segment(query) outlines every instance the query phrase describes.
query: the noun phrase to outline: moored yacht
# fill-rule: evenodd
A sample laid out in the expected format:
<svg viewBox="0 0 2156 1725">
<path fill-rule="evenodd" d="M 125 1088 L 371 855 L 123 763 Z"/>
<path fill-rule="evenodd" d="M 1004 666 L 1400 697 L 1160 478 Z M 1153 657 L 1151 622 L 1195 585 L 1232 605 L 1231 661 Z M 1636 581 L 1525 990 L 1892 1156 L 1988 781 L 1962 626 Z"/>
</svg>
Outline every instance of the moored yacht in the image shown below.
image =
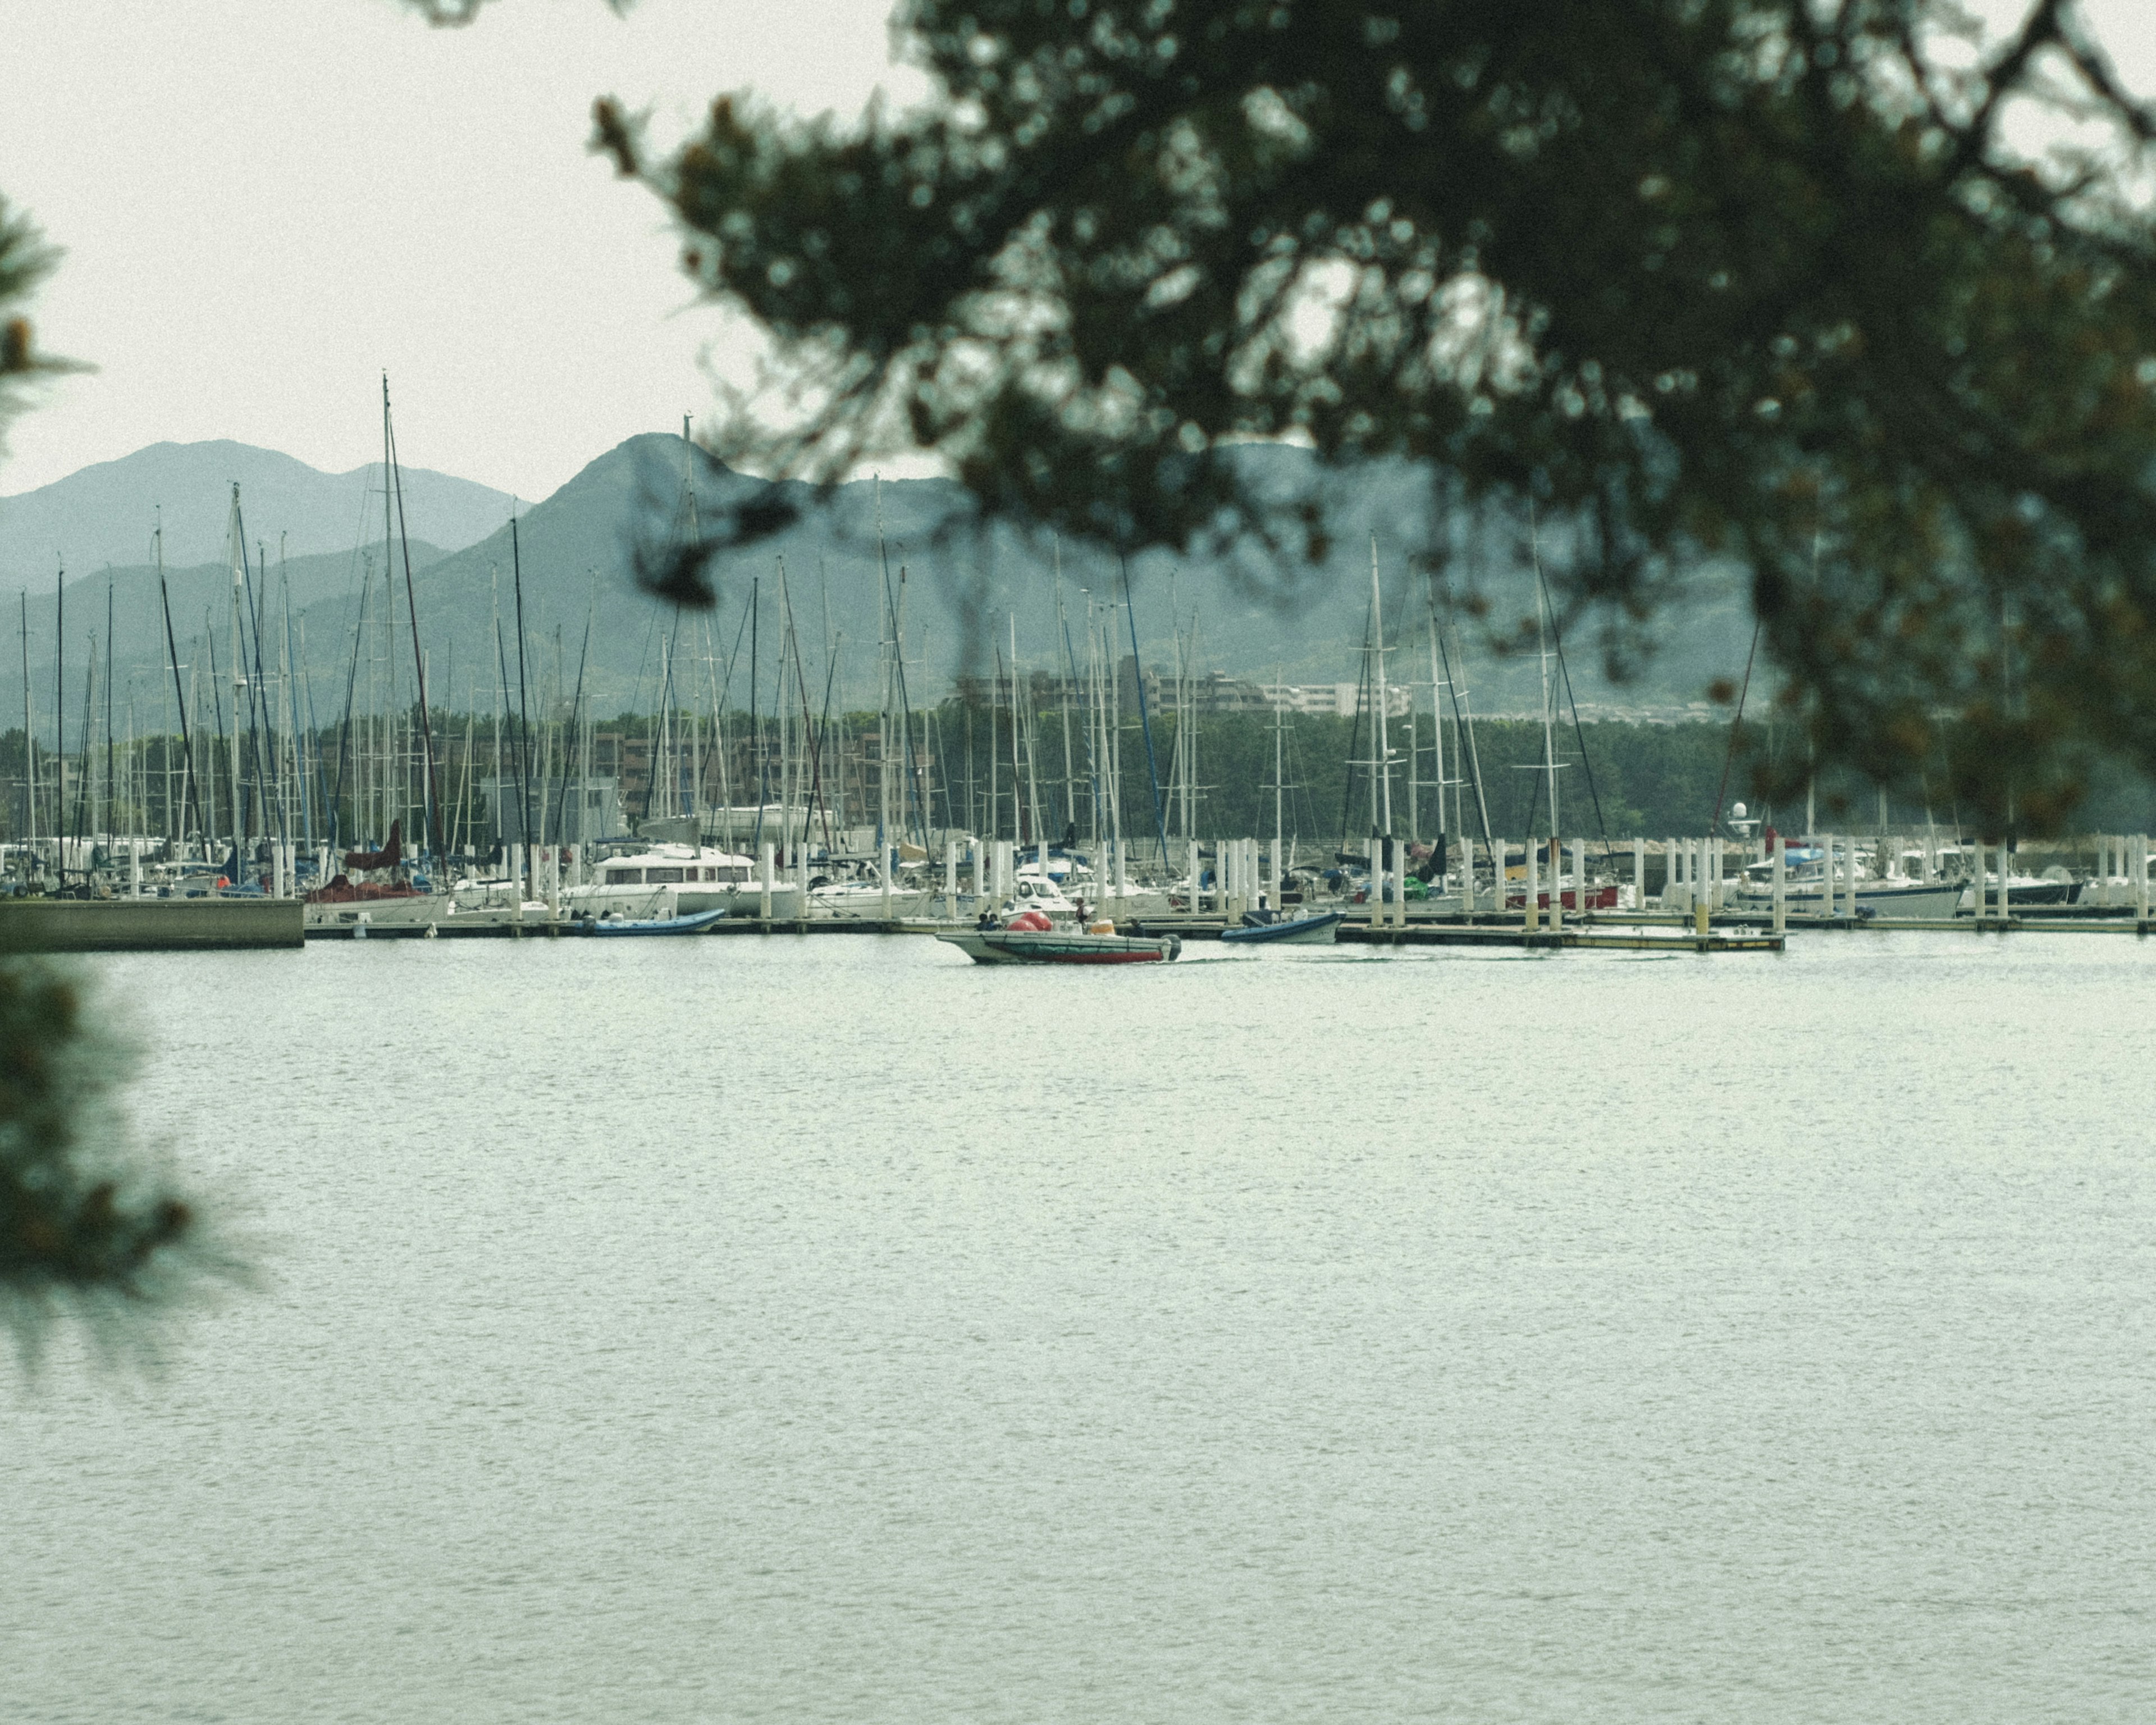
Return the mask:
<svg viewBox="0 0 2156 1725">
<path fill-rule="evenodd" d="M 1918 920 L 1951 919 L 1964 889 L 1961 880 L 1922 881 L 1894 875 L 1881 879 L 1860 865 L 1855 891 L 1858 916 Z M 1791 844 L 1784 852 L 1784 902 L 1788 916 L 1821 917 L 1840 914 L 1840 905 L 1828 905 L 1825 849 Z M 1774 907 L 1773 860 L 1769 858 L 1748 865 L 1731 887 L 1724 901 L 1723 910 L 1736 914 L 1771 916 Z"/>
<path fill-rule="evenodd" d="M 562 892 L 564 908 L 572 915 L 598 916 L 617 911 L 630 917 L 673 917 L 722 909 L 737 916 L 759 915 L 762 893 L 756 858 L 706 847 L 663 843 L 643 852 L 605 859 L 596 865 L 594 880 Z M 771 886 L 772 915 L 790 918 L 801 914 L 798 881 L 775 875 Z"/>
</svg>

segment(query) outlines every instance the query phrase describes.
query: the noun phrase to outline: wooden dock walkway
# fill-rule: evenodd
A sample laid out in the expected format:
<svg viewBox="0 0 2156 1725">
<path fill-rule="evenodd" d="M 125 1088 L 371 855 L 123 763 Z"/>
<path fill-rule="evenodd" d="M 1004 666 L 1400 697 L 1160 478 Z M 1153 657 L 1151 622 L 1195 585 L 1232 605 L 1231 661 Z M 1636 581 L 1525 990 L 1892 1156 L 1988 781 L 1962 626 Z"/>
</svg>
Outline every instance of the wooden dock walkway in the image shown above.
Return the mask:
<svg viewBox="0 0 2156 1725">
<path fill-rule="evenodd" d="M 1480 915 L 1411 919 L 1405 926 L 1374 926 L 1367 920 L 1344 922 L 1335 936 L 1340 945 L 1397 947 L 1442 946 L 1496 950 L 1656 950 L 1713 952 L 1783 951 L 1784 938 L 1753 927 L 1713 932 L 1703 937 L 1691 932 L 1669 934 L 1584 927 L 1569 916 L 1562 930 L 1544 926 L 1529 932 L 1518 916 Z M 1188 941 L 1217 941 L 1226 925 L 1220 918 L 1197 917 L 1146 918 L 1132 923 L 1134 932 L 1147 937 L 1173 933 Z"/>
</svg>

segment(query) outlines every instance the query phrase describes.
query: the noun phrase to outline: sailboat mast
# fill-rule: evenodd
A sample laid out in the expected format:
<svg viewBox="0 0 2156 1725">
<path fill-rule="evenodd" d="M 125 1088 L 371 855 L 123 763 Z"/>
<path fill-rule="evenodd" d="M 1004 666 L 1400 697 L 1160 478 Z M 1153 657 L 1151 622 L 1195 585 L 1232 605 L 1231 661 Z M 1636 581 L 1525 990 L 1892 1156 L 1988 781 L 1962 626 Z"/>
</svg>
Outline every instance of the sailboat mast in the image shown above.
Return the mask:
<svg viewBox="0 0 2156 1725">
<path fill-rule="evenodd" d="M 1026 837 L 1022 825 L 1024 806 L 1021 800 L 1021 787 L 1024 778 L 1021 755 L 1020 714 L 1018 665 L 1015 650 L 1015 610 L 1008 615 L 1010 649 L 1010 696 L 1013 755 L 1014 841 L 1022 847 Z"/>
<path fill-rule="evenodd" d="M 1055 544 L 1054 589 L 1056 629 L 1065 647 L 1067 666 L 1071 675 L 1068 678 L 1059 674 L 1057 680 L 1061 687 L 1060 703 L 1063 776 L 1066 794 L 1066 820 L 1069 829 L 1075 834 L 1075 778 L 1073 768 L 1070 722 L 1070 681 L 1075 676 L 1075 664 L 1067 663 L 1070 659 L 1068 631 L 1060 589 L 1060 554 L 1059 536 Z"/>
<path fill-rule="evenodd" d="M 246 837 L 242 785 L 241 708 L 246 685 L 239 624 L 244 585 L 244 544 L 238 482 L 232 483 L 228 535 L 231 582 L 229 599 L 228 642 L 233 697 L 233 724 L 229 739 L 228 783 L 233 840 L 235 852 L 244 845 Z"/>
<path fill-rule="evenodd" d="M 1372 784 L 1373 832 L 1390 835 L 1393 823 L 1390 795 L 1389 754 L 1387 727 L 1388 693 L 1383 665 L 1383 628 L 1377 546 L 1374 533 L 1370 540 L 1372 597 L 1371 613 L 1371 678 L 1374 716 L 1375 764 Z"/>
<path fill-rule="evenodd" d="M 1272 854 L 1272 872 L 1276 880 L 1284 880 L 1286 872 L 1282 861 L 1284 832 L 1284 731 L 1285 706 L 1280 694 L 1283 680 L 1283 668 L 1276 665 L 1275 686 L 1276 737 L 1276 800 L 1275 841 Z"/>
<path fill-rule="evenodd" d="M 116 834 L 118 828 L 118 794 L 115 768 L 112 626 L 114 612 L 113 589 L 110 579 L 108 583 L 105 711 L 106 771 L 105 783 L 105 829 L 109 835 Z"/>
<path fill-rule="evenodd" d="M 21 614 L 21 639 L 24 711 L 25 763 L 25 839 L 34 840 L 37 814 L 37 778 L 27 624 L 27 588 L 20 597 Z"/>
<path fill-rule="evenodd" d="M 520 792 L 520 814 L 525 852 L 526 880 L 536 866 L 532 853 L 530 731 L 525 637 L 526 628 L 521 579 L 521 559 L 517 521 L 513 515 L 511 522 L 512 538 L 512 563 L 516 626 L 519 639 L 518 764 Z"/>
<path fill-rule="evenodd" d="M 54 833 L 58 850 L 57 873 L 64 881 L 65 872 L 64 829 L 66 823 L 67 777 L 64 744 L 64 565 L 60 566 L 56 577 L 55 703 L 55 794 L 53 808 Z"/>
<path fill-rule="evenodd" d="M 1554 877 L 1559 822 L 1553 734 L 1553 690 L 1550 675 L 1550 656 L 1548 647 L 1548 614 L 1547 587 L 1542 575 L 1539 561 L 1538 533 L 1533 506 L 1530 501 L 1531 556 L 1537 587 L 1538 659 L 1542 686 L 1546 772 L 1550 813 L 1551 868 Z"/>
<path fill-rule="evenodd" d="M 1440 692 L 1439 655 L 1437 640 L 1438 620 L 1434 606 L 1430 612 L 1429 646 L 1433 704 L 1433 732 L 1434 762 L 1436 793 L 1437 835 L 1441 843 L 1449 831 L 1445 802 L 1446 778 L 1444 740 L 1445 724 L 1444 705 Z"/>
<path fill-rule="evenodd" d="M 385 469 L 389 490 L 394 493 L 398 540 L 403 552 L 408 614 L 412 632 L 419 718 L 423 745 L 427 822 L 438 855 L 447 853 L 441 829 L 441 810 L 427 691 L 425 658 L 420 647 L 416 612 L 416 591 L 409 554 L 408 526 L 401 495 L 401 482 L 394 457 L 388 388 L 385 372 L 382 381 Z M 523 660 L 520 619 L 520 669 Z"/>
</svg>

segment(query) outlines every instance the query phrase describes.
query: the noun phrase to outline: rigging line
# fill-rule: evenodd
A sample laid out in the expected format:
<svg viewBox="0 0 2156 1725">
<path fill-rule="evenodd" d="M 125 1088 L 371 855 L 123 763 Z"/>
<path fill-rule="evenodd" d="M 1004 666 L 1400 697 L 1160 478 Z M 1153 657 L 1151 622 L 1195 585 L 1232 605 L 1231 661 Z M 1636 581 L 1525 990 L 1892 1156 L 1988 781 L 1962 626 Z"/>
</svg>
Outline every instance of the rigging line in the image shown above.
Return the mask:
<svg viewBox="0 0 2156 1725">
<path fill-rule="evenodd" d="M 408 546 L 408 527 L 390 418 L 388 388 L 385 372 L 382 382 L 385 444 L 390 483 L 394 493 L 399 538 L 404 568 L 414 657 L 431 829 L 438 854 L 446 853 L 442 836 L 439 787 L 431 736 L 431 721 L 427 695 L 425 660 L 421 649 L 416 614 L 416 593 Z M 520 665 L 521 668 L 523 650 L 520 614 Z M 515 523 L 512 516 L 512 547 L 515 544 Z"/>
<path fill-rule="evenodd" d="M 827 655 L 827 680 L 816 747 L 819 751 L 828 742 L 830 721 L 830 712 L 836 667 L 842 650 L 843 634 L 830 637 L 831 644 Z M 828 809 L 821 803 L 819 788 L 819 808 L 823 808 L 827 854 L 835 849 Z M 841 791 L 843 794 L 843 763 L 841 760 Z"/>
<path fill-rule="evenodd" d="M 234 515 L 239 523 L 240 556 L 244 601 L 240 609 L 248 624 L 236 644 L 239 660 L 234 672 L 244 680 L 251 639 L 255 673 L 248 687 L 248 752 L 253 768 L 255 798 L 261 803 L 262 823 L 266 837 L 269 829 L 268 790 L 262 768 L 260 726 L 256 712 L 263 675 L 251 567 L 245 548 L 244 511 L 238 501 L 235 487 Z M 236 733 L 240 717 L 235 702 L 234 724 Z"/>
<path fill-rule="evenodd" d="M 88 798 L 94 761 L 91 742 L 94 723 L 95 689 L 97 669 L 97 639 L 94 628 L 90 635 L 84 697 L 85 705 L 81 737 L 82 768 L 76 787 L 74 831 L 78 855 L 81 855 L 83 842 L 87 837 Z"/>
<path fill-rule="evenodd" d="M 1548 614 L 1551 635 L 1573 718 L 1576 738 L 1581 751 L 1581 761 L 1603 839 L 1604 864 L 1614 863 L 1614 855 L 1592 769 L 1557 620 L 1556 608 L 1551 600 L 1547 581 L 1539 564 L 1538 552 L 1536 558 L 1536 576 L 1542 587 L 1545 610 Z"/>
<path fill-rule="evenodd" d="M 820 778 L 820 754 L 822 744 L 808 700 L 805 671 L 799 649 L 798 633 L 791 611 L 790 588 L 782 581 L 782 603 L 786 619 L 782 651 L 790 649 L 793 664 L 797 693 L 800 701 L 804 742 L 808 752 L 813 806 L 803 813 L 803 827 L 800 843 L 805 844 L 815 815 L 823 815 L 828 850 L 830 842 L 830 824 Z M 827 673 L 827 707 L 829 683 Z"/>
<path fill-rule="evenodd" d="M 198 823 L 202 819 L 199 786 L 195 783 L 193 754 L 184 697 L 177 666 L 176 643 L 171 614 L 168 591 L 162 563 L 162 523 L 157 530 L 157 556 L 161 599 L 168 649 L 168 661 L 172 669 L 187 767 L 182 783 L 182 809 L 186 807 L 191 794 Z"/>
<path fill-rule="evenodd" d="M 116 805 L 115 769 L 113 688 L 114 685 L 113 617 L 114 607 L 112 583 L 108 576 L 108 615 L 105 640 L 106 659 L 105 670 L 106 789 L 108 831 L 113 830 L 112 810 Z"/>
<path fill-rule="evenodd" d="M 1125 591 L 1125 606 L 1132 648 L 1133 673 L 1145 744 L 1163 870 L 1169 866 L 1164 820 L 1156 758 L 1145 696 L 1144 675 L 1135 625 L 1135 614 L 1127 560 L 1119 552 L 1118 561 Z M 1196 894 L 1196 881 L 1192 882 L 1192 893 Z"/>
<path fill-rule="evenodd" d="M 311 747 L 313 752 L 316 798 L 320 797 L 321 767 L 320 747 L 321 728 L 312 692 L 311 664 L 303 663 L 301 677 L 307 711 Z M 303 656 L 305 651 L 305 614 L 303 608 L 300 619 L 300 647 Z M 331 826 L 332 845 L 335 841 L 334 809 L 326 812 L 326 818 Z M 318 873 L 317 886 L 326 884 Z"/>
<path fill-rule="evenodd" d="M 526 628 L 521 577 L 521 553 L 517 518 L 513 514 L 511 520 L 512 540 L 512 564 L 516 633 L 519 636 L 519 769 L 521 798 L 521 820 L 526 855 L 524 861 L 526 870 L 536 870 L 536 858 L 531 855 L 531 755 L 526 642 Z"/>
<path fill-rule="evenodd" d="M 1720 825 L 1728 778 L 1741 726 L 1760 628 L 1760 622 L 1756 617 L 1737 711 L 1732 721 L 1713 814 L 1707 829 L 1707 834 L 1713 835 Z M 1885 866 L 1882 860 L 1880 871 L 1883 874 Z"/>
<path fill-rule="evenodd" d="M 1371 608 L 1366 605 L 1365 644 L 1363 668 L 1358 681 L 1356 711 L 1353 717 L 1344 778 L 1339 843 L 1336 849 L 1336 862 L 1339 855 L 1345 852 L 1353 793 L 1360 731 L 1370 688 L 1370 678 L 1368 644 L 1372 618 Z"/>
<path fill-rule="evenodd" d="M 341 845 L 341 810 L 352 744 L 352 721 L 356 689 L 357 675 L 364 636 L 366 604 L 372 574 L 362 583 L 359 604 L 354 628 L 352 661 L 350 669 L 339 748 L 337 778 L 331 803 L 332 844 Z"/>
<path fill-rule="evenodd" d="M 1081 682 L 1068 625 L 1068 616 L 1063 612 L 1059 586 L 1058 593 L 1058 608 L 1071 687 L 1078 687 Z M 1088 721 L 1089 783 L 1094 827 L 1097 832 L 1100 823 L 1100 793 L 1097 772 L 1091 762 L 1091 725 Z M 1066 780 L 1075 771 L 1066 743 L 1065 765 Z"/>
<path fill-rule="evenodd" d="M 299 717 L 299 695 L 305 669 L 294 649 L 290 601 L 289 575 L 285 551 L 285 539 L 280 532 L 280 585 L 283 613 L 288 706 L 291 728 L 292 763 L 300 807 L 303 836 L 310 852 L 313 851 L 312 806 L 304 740 Z M 289 845 L 291 839 L 287 813 L 285 839 Z M 304 644 L 304 614 L 302 611 L 300 641 Z"/>
<path fill-rule="evenodd" d="M 901 563 L 897 597 L 891 594 L 887 554 L 879 535 L 879 554 L 883 564 L 883 578 L 891 619 L 894 664 L 901 706 L 901 734 L 906 763 L 904 779 L 907 797 L 919 816 L 921 847 L 925 855 L 930 846 L 925 788 L 920 783 L 921 767 L 913 750 L 911 726 L 912 716 L 906 679 L 903 649 L 901 598 L 908 577 L 906 565 Z"/>
<path fill-rule="evenodd" d="M 506 647 L 497 606 L 494 619 L 497 644 L 499 685 L 501 693 L 501 702 L 505 717 L 507 706 L 506 698 Z M 499 733 L 497 731 L 496 745 L 497 770 L 500 763 Z M 498 840 L 503 836 L 497 834 Z M 496 805 L 498 811 L 499 801 L 498 797 Z"/>
<path fill-rule="evenodd" d="M 672 729 L 668 719 L 674 681 L 674 660 L 678 636 L 671 633 L 663 639 L 662 665 L 648 753 L 649 767 L 639 820 L 649 820 L 662 764 L 658 747 L 663 735 L 671 741 Z M 678 787 L 678 775 L 667 798 L 670 807 Z M 675 621 L 678 629 L 680 608 L 675 607 Z"/>
<path fill-rule="evenodd" d="M 1494 850 L 1485 789 L 1479 762 L 1479 754 L 1471 721 L 1465 717 L 1461 706 L 1457 680 L 1450 665 L 1445 629 L 1440 624 L 1437 633 L 1438 645 L 1456 726 L 1466 738 L 1470 763 L 1469 773 L 1476 792 L 1476 804 L 1486 846 Z M 1434 618 L 1435 614 L 1435 578 L 1431 575 L 1430 595 Z M 1450 608 L 1449 580 L 1446 592 L 1448 612 Z"/>
<path fill-rule="evenodd" d="M 579 660 L 579 666 L 564 750 L 564 763 L 561 787 L 561 798 L 555 809 L 557 842 L 561 842 L 565 819 L 570 767 L 568 749 L 574 747 L 595 608 L 597 583 L 595 578 Z M 580 843 L 583 822 L 581 814 L 587 810 L 580 801 Z M 542 802 L 542 834 L 546 828 L 546 812 Z M 578 790 L 581 798 L 586 788 L 579 774 Z"/>
</svg>

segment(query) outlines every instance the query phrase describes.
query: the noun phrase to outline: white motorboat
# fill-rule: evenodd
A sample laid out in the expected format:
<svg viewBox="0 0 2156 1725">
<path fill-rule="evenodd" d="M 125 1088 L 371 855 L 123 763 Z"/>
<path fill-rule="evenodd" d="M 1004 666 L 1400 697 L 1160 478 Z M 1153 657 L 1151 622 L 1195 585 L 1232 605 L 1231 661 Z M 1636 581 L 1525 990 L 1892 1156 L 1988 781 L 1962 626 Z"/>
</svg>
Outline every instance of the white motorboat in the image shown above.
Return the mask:
<svg viewBox="0 0 2156 1725">
<path fill-rule="evenodd" d="M 1882 880 L 1861 869 L 1855 889 L 1858 916 L 1939 921 L 1952 917 L 1966 887 L 1960 880 L 1920 881 L 1890 875 Z M 1784 905 L 1789 916 L 1820 918 L 1842 913 L 1839 899 L 1830 908 L 1827 902 L 1825 850 L 1818 848 L 1791 845 L 1784 854 Z M 1722 910 L 1729 914 L 1770 917 L 1774 910 L 1773 860 L 1768 859 L 1748 865 L 1725 896 Z"/>
<path fill-rule="evenodd" d="M 607 859 L 598 864 L 594 880 L 564 890 L 562 897 L 567 913 L 596 917 L 614 911 L 635 918 L 668 918 L 722 909 L 737 916 L 760 915 L 762 896 L 757 860 L 746 855 L 701 846 L 663 844 L 643 852 Z M 789 918 L 799 915 L 800 890 L 797 880 L 775 876 L 771 889 L 773 916 Z"/>
<path fill-rule="evenodd" d="M 882 879 L 871 862 L 856 876 L 811 886 L 808 902 L 813 914 L 846 918 L 880 918 L 887 913 L 893 918 L 923 916 L 928 915 L 937 893 L 904 880 L 904 867 L 900 870 L 901 879 L 892 880 L 887 901 Z"/>
</svg>

